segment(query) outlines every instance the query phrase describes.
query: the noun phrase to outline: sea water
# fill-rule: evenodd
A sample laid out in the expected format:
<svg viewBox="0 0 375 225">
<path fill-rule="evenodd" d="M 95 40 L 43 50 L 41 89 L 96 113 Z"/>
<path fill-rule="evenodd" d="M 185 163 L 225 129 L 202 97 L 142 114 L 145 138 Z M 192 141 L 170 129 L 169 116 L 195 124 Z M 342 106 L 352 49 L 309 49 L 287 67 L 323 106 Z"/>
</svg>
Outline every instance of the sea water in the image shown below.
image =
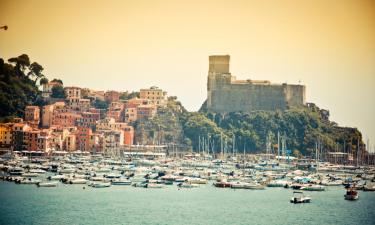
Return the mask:
<svg viewBox="0 0 375 225">
<path fill-rule="evenodd" d="M 83 185 L 69 185 L 61 184 L 54 188 L 39 188 L 35 185 L 21 185 L 13 183 L 0 181 L 0 224 L 154 224 L 300 224 L 351 224 L 356 225 L 375 224 L 375 192 L 360 192 L 359 200 L 355 201 L 344 200 L 345 189 L 341 187 L 327 187 L 327 191 L 319 192 L 304 192 L 312 198 L 312 203 L 302 204 L 293 204 L 289 202 L 294 190 L 281 188 L 267 188 L 263 190 L 240 190 L 216 188 L 208 184 L 194 189 L 180 189 L 175 185 L 159 189 L 136 188 L 129 186 L 113 186 L 109 188 L 96 189 Z"/>
</svg>

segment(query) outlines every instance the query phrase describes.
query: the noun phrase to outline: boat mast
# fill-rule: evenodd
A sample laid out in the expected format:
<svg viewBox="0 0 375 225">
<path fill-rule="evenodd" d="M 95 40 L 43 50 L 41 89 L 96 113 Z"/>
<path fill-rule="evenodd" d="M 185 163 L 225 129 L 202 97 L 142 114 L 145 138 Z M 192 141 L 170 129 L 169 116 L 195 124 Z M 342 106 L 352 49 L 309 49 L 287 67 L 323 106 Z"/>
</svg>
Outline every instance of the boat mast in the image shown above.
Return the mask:
<svg viewBox="0 0 375 225">
<path fill-rule="evenodd" d="M 277 139 L 278 137 L 278 150 L 277 148 L 278 153 L 277 151 L 278 157 L 278 162 L 280 159 L 280 137 L 279 130 L 277 135 L 278 135 Z"/>
</svg>

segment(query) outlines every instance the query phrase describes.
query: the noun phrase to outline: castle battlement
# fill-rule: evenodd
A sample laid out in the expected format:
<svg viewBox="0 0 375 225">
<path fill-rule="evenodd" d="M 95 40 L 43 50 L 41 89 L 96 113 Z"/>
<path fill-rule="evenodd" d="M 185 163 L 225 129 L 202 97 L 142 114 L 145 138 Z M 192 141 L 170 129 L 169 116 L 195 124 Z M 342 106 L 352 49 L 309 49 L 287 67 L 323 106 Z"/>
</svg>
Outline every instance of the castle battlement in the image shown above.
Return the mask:
<svg viewBox="0 0 375 225">
<path fill-rule="evenodd" d="M 244 111 L 265 110 L 269 111 L 276 110 L 284 110 L 293 107 L 297 107 L 305 105 L 305 85 L 278 84 L 274 84 L 267 80 L 237 80 L 236 77 L 231 74 L 229 69 L 230 61 L 230 55 L 215 55 L 213 56 L 209 56 L 209 67 L 207 87 L 207 108 L 209 111 L 221 113 L 240 111 Z"/>
</svg>

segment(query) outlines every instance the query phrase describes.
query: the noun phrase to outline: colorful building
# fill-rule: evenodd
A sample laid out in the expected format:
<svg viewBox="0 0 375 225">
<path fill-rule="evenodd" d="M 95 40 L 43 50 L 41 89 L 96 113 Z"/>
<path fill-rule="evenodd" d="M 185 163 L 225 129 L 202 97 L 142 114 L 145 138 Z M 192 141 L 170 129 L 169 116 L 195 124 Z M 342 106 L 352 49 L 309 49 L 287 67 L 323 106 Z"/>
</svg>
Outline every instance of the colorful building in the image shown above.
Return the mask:
<svg viewBox="0 0 375 225">
<path fill-rule="evenodd" d="M 0 123 L 0 148 L 10 148 L 10 147 L 12 143 L 12 128 L 13 124 L 9 123 Z"/>
<path fill-rule="evenodd" d="M 166 92 L 159 88 L 155 86 L 153 86 L 148 89 L 141 89 L 140 92 L 140 98 L 145 99 L 147 99 L 151 101 L 151 104 L 154 104 L 158 106 L 165 106 L 167 103 L 167 92 Z"/>
<path fill-rule="evenodd" d="M 40 108 L 37 106 L 26 106 L 25 111 L 25 120 L 30 126 L 34 128 L 38 128 L 40 120 Z"/>
<path fill-rule="evenodd" d="M 119 101 L 120 93 L 116 91 L 107 91 L 107 93 L 106 91 L 104 95 L 105 101 L 106 101 L 110 103 L 113 102 L 117 102 Z"/>
</svg>

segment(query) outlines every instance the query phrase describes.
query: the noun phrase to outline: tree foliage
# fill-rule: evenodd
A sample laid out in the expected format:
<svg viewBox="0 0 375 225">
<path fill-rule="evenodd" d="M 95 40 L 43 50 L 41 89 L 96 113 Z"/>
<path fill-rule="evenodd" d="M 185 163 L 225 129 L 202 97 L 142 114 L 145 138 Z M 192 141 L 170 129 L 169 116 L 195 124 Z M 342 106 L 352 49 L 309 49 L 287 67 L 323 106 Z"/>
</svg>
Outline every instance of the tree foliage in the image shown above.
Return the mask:
<svg viewBox="0 0 375 225">
<path fill-rule="evenodd" d="M 51 97 L 54 98 L 65 98 L 66 96 L 63 86 L 58 85 L 54 85 L 56 86 L 53 86 L 51 91 L 52 91 Z"/>
<path fill-rule="evenodd" d="M 10 58 L 7 63 L 2 59 L 0 59 L 0 117 L 10 117 L 17 116 L 22 117 L 24 114 L 24 110 L 27 105 L 38 104 L 41 102 L 41 94 L 38 88 L 37 81 L 45 76 L 42 75 L 43 67 L 39 64 L 35 62 L 31 63 L 28 55 L 24 54 L 17 57 Z"/>
</svg>

